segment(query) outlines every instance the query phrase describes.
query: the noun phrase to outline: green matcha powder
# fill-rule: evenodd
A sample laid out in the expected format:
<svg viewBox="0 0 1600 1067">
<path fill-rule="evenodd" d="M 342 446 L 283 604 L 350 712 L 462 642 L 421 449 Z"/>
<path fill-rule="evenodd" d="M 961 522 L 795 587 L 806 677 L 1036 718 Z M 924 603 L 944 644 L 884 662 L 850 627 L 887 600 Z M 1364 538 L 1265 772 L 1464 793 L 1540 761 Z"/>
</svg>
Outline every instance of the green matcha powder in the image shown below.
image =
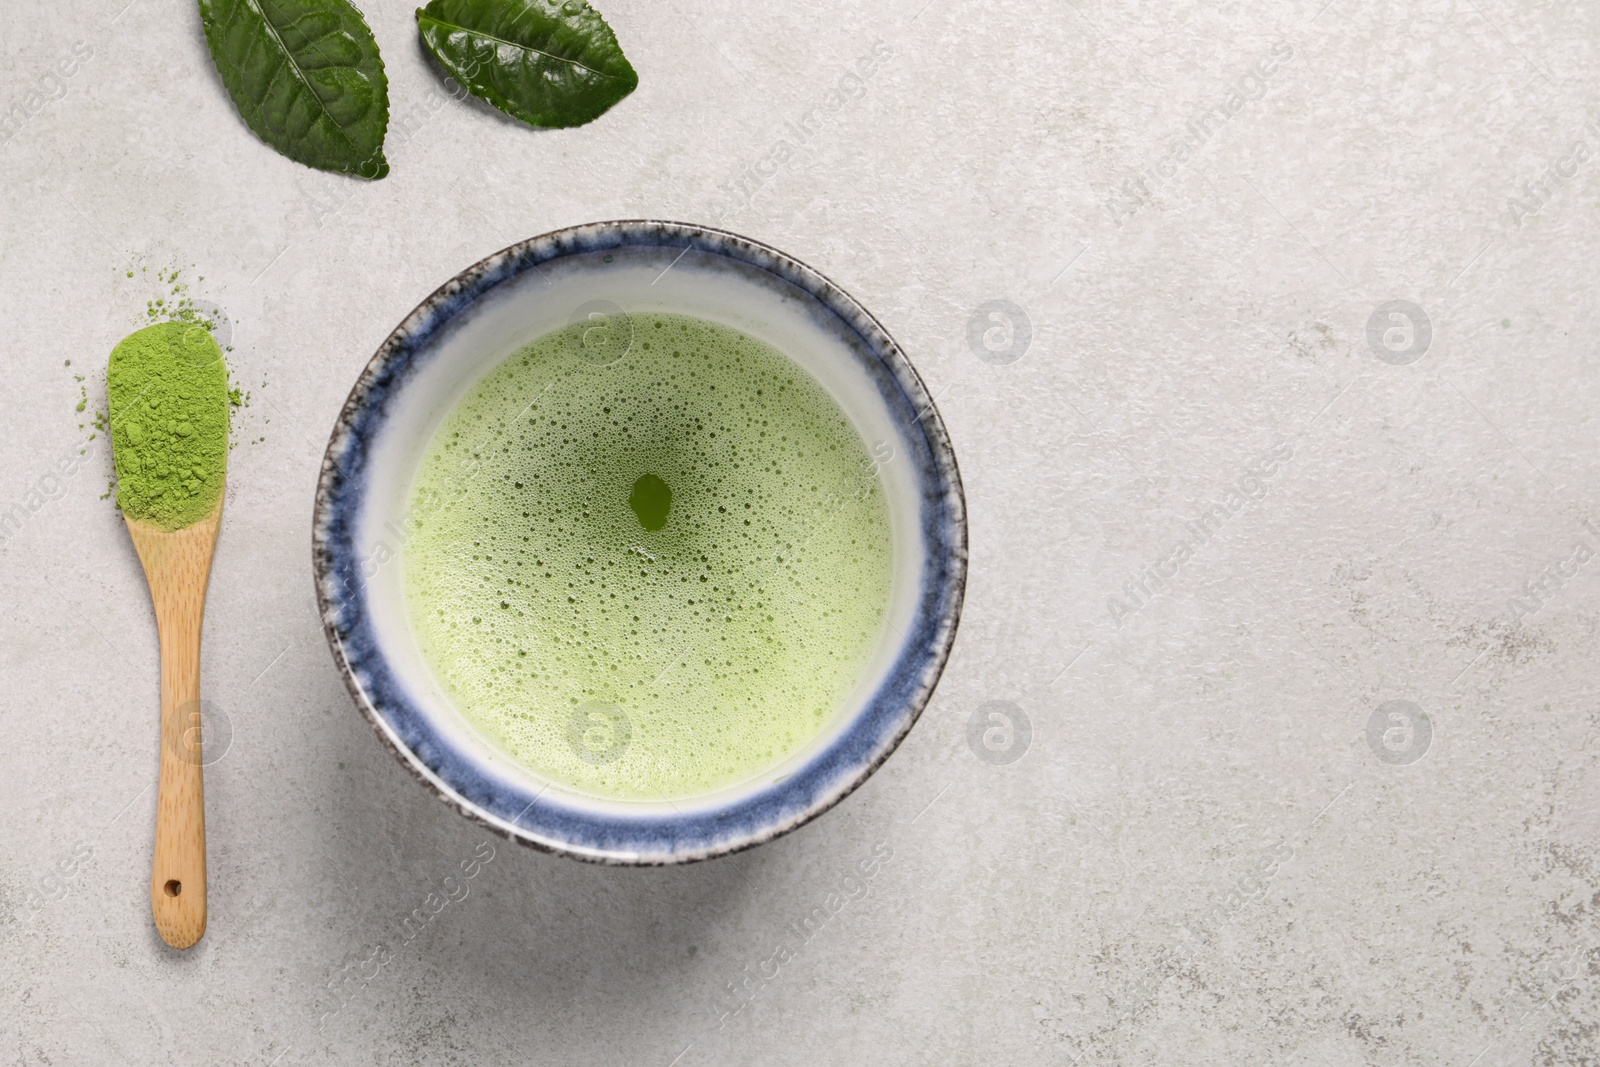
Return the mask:
<svg viewBox="0 0 1600 1067">
<path fill-rule="evenodd" d="M 189 526 L 209 516 L 224 487 L 229 437 L 230 400 L 224 355 L 209 331 L 193 323 L 167 322 L 141 329 L 121 341 L 111 354 L 107 376 L 118 506 L 129 517 L 170 531 Z"/>
</svg>

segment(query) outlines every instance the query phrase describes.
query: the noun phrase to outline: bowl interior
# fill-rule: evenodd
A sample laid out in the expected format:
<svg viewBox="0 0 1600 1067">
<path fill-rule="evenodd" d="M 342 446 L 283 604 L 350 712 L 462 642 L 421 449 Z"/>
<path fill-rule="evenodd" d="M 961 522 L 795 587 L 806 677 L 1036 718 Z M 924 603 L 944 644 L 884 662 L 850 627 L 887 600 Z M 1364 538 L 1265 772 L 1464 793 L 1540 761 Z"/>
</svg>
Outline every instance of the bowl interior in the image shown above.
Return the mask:
<svg viewBox="0 0 1600 1067">
<path fill-rule="evenodd" d="M 870 319 L 840 314 L 834 296 L 859 313 L 848 298 L 791 260 L 776 273 L 760 256 L 729 255 L 727 245 L 656 230 L 621 230 L 604 239 L 499 254 L 465 274 L 426 301 L 384 346 L 353 393 L 330 448 L 319 505 L 319 578 L 329 630 L 360 704 L 403 757 L 466 812 L 536 844 L 592 858 L 645 862 L 695 858 L 760 840 L 807 818 L 852 788 L 889 752 L 919 711 L 947 651 L 964 559 L 964 522 L 952 544 L 952 465 L 926 430 L 938 420 L 913 373 L 886 360 Z M 684 314 L 725 324 L 773 345 L 814 376 L 851 420 L 871 456 L 889 508 L 895 574 L 886 617 L 866 669 L 819 736 L 766 773 L 711 793 L 659 802 L 601 798 L 572 790 L 511 759 L 467 721 L 436 682 L 412 630 L 404 593 L 406 515 L 413 478 L 436 430 L 461 397 L 496 366 L 529 343 L 596 310 Z"/>
</svg>

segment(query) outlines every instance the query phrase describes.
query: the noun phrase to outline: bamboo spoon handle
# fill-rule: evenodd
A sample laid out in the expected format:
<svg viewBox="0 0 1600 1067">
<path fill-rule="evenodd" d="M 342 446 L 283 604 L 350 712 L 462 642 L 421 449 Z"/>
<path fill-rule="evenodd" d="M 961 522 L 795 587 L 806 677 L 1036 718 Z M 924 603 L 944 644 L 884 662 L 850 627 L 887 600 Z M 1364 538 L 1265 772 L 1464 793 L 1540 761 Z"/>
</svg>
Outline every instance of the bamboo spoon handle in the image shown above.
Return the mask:
<svg viewBox="0 0 1600 1067">
<path fill-rule="evenodd" d="M 161 667 L 161 749 L 155 844 L 150 890 L 153 919 L 162 938 L 174 948 L 190 948 L 204 935 L 207 919 L 206 851 L 200 711 L 200 651 L 204 602 L 221 510 L 221 501 L 211 515 L 193 526 L 170 532 L 127 519 L 129 531 L 146 573 L 159 631 Z"/>
</svg>

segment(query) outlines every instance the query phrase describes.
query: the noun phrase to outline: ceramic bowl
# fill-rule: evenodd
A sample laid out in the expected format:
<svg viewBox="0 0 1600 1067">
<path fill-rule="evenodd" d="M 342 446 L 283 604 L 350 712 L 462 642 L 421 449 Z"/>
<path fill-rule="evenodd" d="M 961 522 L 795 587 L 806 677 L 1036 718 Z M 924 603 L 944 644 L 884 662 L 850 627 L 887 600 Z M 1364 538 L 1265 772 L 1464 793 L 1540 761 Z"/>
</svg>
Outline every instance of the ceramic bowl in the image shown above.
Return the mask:
<svg viewBox="0 0 1600 1067">
<path fill-rule="evenodd" d="M 922 382 L 894 340 L 860 304 L 816 271 L 773 248 L 728 232 L 668 221 L 617 221 L 582 225 L 531 239 L 492 255 L 448 281 L 405 318 L 372 357 L 343 406 L 324 458 L 316 498 L 313 557 L 322 621 L 337 664 L 360 710 L 403 764 L 439 796 L 469 817 L 528 845 L 579 858 L 610 863 L 661 864 L 703 859 L 759 844 L 815 818 L 860 785 L 894 750 L 926 705 L 945 663 L 956 631 L 966 575 L 966 518 L 961 482 L 947 433 Z M 675 312 L 720 322 L 775 345 L 811 373 L 839 403 L 875 457 L 890 513 L 895 569 L 886 622 L 861 680 L 820 736 L 767 773 L 715 793 L 658 803 L 602 799 L 576 792 L 515 762 L 476 731 L 451 704 L 425 663 L 404 606 L 405 511 L 413 478 L 435 430 L 456 402 L 495 365 L 533 340 L 595 311 Z"/>
</svg>

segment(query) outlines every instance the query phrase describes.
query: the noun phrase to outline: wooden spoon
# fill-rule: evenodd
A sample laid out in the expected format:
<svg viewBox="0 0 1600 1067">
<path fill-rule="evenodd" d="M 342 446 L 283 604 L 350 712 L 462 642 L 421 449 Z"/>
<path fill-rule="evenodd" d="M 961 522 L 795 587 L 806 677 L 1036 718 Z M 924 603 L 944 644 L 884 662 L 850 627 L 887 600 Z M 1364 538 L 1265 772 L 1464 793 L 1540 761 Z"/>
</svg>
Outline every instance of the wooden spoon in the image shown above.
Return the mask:
<svg viewBox="0 0 1600 1067">
<path fill-rule="evenodd" d="M 159 934 L 172 948 L 185 949 L 198 942 L 206 930 L 206 848 L 200 726 L 200 652 L 203 610 L 222 507 L 221 494 L 209 515 L 190 526 L 170 531 L 126 517 L 127 527 L 145 572 L 158 625 L 161 666 L 161 751 L 155 848 L 150 891 L 153 917 Z"/>
</svg>

